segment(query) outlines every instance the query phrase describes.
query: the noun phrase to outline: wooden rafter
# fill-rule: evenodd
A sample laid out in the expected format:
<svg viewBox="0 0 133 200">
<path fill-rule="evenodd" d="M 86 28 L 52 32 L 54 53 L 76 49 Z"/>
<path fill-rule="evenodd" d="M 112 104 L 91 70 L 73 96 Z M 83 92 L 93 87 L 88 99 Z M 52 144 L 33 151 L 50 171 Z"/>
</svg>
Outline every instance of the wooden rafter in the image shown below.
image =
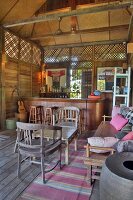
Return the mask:
<svg viewBox="0 0 133 200">
<path fill-rule="evenodd" d="M 34 32 L 36 23 L 34 23 L 31 31 L 31 37 L 32 37 Z"/>
<path fill-rule="evenodd" d="M 82 30 L 78 30 L 77 29 L 76 34 L 85 34 L 89 33 L 102 32 L 117 30 L 121 30 L 128 29 L 128 25 L 120 25 L 118 26 L 104 27 L 98 28 L 88 29 Z M 42 35 L 29 38 L 28 39 L 34 40 L 43 39 L 49 37 L 58 37 L 62 35 L 57 36 L 59 35 L 48 34 L 44 34 L 46 35 Z M 70 30 L 69 32 L 63 32 L 62 36 L 72 35 L 71 34 Z"/>
<path fill-rule="evenodd" d="M 132 3 L 130 0 L 126 0 L 123 2 L 116 2 L 100 5 L 102 4 L 93 7 L 89 7 L 89 6 L 85 8 L 81 8 L 76 10 L 60 12 L 61 11 L 55 12 L 57 13 L 46 14 L 42 16 L 34 17 L 28 19 L 15 21 L 13 22 L 8 23 L 3 25 L 5 27 L 9 27 L 20 26 L 20 25 L 36 23 L 45 21 L 54 20 L 58 20 L 60 16 L 61 17 L 76 16 L 80 15 L 92 13 L 96 13 L 106 11 L 120 9 L 124 9 L 129 7 L 133 4 Z"/>
<path fill-rule="evenodd" d="M 101 45 L 116 44 L 127 43 L 127 40 L 106 40 L 104 41 L 89 42 L 79 43 L 74 44 L 76 43 L 72 44 L 66 44 L 56 45 L 52 45 L 47 46 L 45 45 L 41 45 L 45 48 L 43 49 L 51 49 L 55 48 L 55 49 L 59 48 L 76 47 L 86 46 L 95 45 Z"/>
<path fill-rule="evenodd" d="M 132 38 L 133 30 L 133 12 L 130 19 L 130 20 L 128 32 L 128 40 L 129 42 Z"/>
</svg>

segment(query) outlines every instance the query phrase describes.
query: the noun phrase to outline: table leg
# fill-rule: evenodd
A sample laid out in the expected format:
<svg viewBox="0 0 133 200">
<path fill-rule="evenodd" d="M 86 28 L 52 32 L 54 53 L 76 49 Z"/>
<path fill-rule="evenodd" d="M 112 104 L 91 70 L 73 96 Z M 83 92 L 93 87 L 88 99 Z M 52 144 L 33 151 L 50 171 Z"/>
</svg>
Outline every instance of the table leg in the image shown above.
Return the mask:
<svg viewBox="0 0 133 200">
<path fill-rule="evenodd" d="M 75 151 L 77 151 L 77 135 L 74 139 L 74 140 L 75 146 L 74 144 L 75 148 Z"/>
<path fill-rule="evenodd" d="M 68 165 L 69 163 L 69 142 L 67 140 L 66 144 L 65 153 L 65 164 Z"/>
</svg>

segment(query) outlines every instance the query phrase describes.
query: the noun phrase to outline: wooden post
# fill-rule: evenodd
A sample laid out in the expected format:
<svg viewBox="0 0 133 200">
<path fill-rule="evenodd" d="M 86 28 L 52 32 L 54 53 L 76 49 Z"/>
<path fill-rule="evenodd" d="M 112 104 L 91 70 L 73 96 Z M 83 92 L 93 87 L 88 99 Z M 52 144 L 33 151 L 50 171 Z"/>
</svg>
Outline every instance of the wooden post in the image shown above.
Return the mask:
<svg viewBox="0 0 133 200">
<path fill-rule="evenodd" d="M 20 82 L 20 54 L 21 46 L 20 45 L 21 39 L 19 37 L 18 50 L 18 69 L 17 80 L 18 86 L 18 90 L 20 94 L 21 97 L 21 93 Z"/>
<path fill-rule="evenodd" d="M 5 68 L 7 60 L 6 53 L 5 55 L 4 42 L 4 32 L 1 28 L 0 32 L 1 30 L 1 39 L 2 49 L 2 53 L 1 68 L 1 114 L 0 112 L 1 118 L 1 129 L 5 129 L 6 114 L 6 110 L 5 95 Z"/>
</svg>

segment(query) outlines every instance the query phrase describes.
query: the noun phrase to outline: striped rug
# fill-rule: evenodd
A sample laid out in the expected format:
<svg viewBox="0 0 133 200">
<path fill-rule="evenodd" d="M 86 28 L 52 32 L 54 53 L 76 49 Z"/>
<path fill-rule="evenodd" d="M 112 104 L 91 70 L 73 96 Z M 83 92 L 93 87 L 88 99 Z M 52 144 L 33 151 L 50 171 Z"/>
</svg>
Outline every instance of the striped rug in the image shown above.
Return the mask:
<svg viewBox="0 0 133 200">
<path fill-rule="evenodd" d="M 73 144 L 71 145 L 70 152 L 70 163 L 67 167 L 67 165 L 63 165 L 62 171 L 57 167 L 52 171 L 49 173 L 47 173 L 46 177 L 47 181 L 44 185 L 42 181 L 41 175 L 36 179 L 34 181 L 27 189 L 22 195 L 19 199 L 20 200 L 89 200 L 91 194 L 92 188 L 88 182 L 87 179 L 87 171 L 85 167 L 83 162 L 85 153 L 85 149 L 83 147 L 86 142 L 85 140 L 79 140 L 78 143 L 78 151 L 76 152 L 75 153 Z"/>
</svg>

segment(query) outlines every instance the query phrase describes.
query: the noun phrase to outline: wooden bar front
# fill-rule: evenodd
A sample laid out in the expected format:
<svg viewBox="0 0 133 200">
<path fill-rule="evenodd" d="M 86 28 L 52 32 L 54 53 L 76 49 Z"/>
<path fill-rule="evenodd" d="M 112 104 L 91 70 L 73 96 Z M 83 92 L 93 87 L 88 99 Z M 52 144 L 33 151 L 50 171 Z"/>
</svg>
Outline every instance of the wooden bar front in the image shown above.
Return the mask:
<svg viewBox="0 0 133 200">
<path fill-rule="evenodd" d="M 103 120 L 102 117 L 104 114 L 104 99 L 97 99 L 99 100 L 93 99 L 78 99 L 60 98 L 37 98 L 31 97 L 33 98 L 26 98 L 25 97 L 24 102 L 27 112 L 29 112 L 29 106 L 32 105 L 48 107 L 58 107 L 71 106 L 75 106 L 79 108 L 81 112 L 81 125 L 82 131 L 92 130 L 96 129 L 102 120 Z"/>
</svg>

